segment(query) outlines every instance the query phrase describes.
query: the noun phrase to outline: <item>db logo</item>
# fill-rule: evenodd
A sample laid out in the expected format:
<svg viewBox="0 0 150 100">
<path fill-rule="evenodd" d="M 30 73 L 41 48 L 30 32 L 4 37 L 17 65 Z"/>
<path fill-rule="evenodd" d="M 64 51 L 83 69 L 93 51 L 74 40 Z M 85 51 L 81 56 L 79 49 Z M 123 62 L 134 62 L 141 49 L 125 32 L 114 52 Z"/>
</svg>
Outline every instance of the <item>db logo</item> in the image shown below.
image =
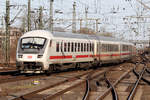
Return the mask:
<svg viewBox="0 0 150 100">
<path fill-rule="evenodd" d="M 33 58 L 31 57 L 33 56 L 28 56 L 29 59 Z"/>
</svg>

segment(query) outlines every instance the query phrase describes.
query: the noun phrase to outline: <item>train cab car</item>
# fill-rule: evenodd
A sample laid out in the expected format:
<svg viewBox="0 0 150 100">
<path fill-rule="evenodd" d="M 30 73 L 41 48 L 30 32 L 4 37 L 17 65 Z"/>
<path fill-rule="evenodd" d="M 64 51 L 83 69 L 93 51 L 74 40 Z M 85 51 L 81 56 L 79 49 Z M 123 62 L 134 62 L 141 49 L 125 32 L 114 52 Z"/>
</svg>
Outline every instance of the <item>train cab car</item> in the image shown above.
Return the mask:
<svg viewBox="0 0 150 100">
<path fill-rule="evenodd" d="M 17 61 L 16 63 L 18 70 L 19 70 L 23 73 L 30 73 L 34 72 L 35 73 L 39 73 L 43 71 L 48 69 L 48 65 L 46 57 L 47 55 L 50 44 L 50 43 L 52 36 L 49 32 L 40 30 L 41 31 L 33 31 L 25 33 L 19 40 L 18 43 L 16 57 Z"/>
</svg>

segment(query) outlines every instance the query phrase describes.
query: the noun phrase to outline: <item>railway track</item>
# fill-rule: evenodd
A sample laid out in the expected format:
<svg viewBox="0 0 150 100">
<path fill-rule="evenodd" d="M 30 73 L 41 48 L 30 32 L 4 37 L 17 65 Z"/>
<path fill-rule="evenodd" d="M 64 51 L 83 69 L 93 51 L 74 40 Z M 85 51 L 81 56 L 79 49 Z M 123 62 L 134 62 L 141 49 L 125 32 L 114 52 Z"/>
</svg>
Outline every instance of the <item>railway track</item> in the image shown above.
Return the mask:
<svg viewBox="0 0 150 100">
<path fill-rule="evenodd" d="M 104 74 L 106 72 L 113 69 L 114 68 L 116 67 L 112 66 L 107 68 L 101 69 L 99 69 L 88 72 L 82 75 L 75 76 L 68 78 L 65 80 L 58 82 L 54 84 L 49 85 L 43 88 L 38 89 L 29 93 L 24 94 L 22 95 L 11 97 L 11 100 L 25 100 L 23 99 L 28 100 L 51 100 L 55 99 L 57 100 L 59 97 L 59 99 L 65 94 L 78 88 L 79 92 L 83 91 L 82 92 L 80 95 L 80 99 L 81 98 L 84 100 L 85 100 L 87 99 L 83 99 L 88 97 L 87 93 L 89 92 L 90 89 L 88 89 L 88 91 L 84 91 L 86 90 L 86 84 L 90 85 L 89 81 L 90 82 L 92 80 L 97 81 L 95 80 L 99 77 L 102 77 Z"/>
<path fill-rule="evenodd" d="M 10 80 L 4 84 L 0 84 L 0 88 L 6 85 L 7 84 L 10 86 L 16 87 L 18 86 L 15 85 L 19 85 L 18 87 L 23 88 L 22 87 L 25 85 L 21 85 L 24 83 L 27 84 L 24 86 L 28 86 L 28 85 L 33 84 L 32 86 L 34 86 L 31 88 L 37 87 L 39 86 L 34 85 L 33 81 L 34 83 L 34 80 L 39 80 L 37 81 L 41 82 L 40 87 L 42 83 L 42 87 L 43 86 L 48 83 L 45 83 L 46 80 L 47 82 L 50 78 L 51 81 L 52 78 L 52 82 L 50 84 L 52 85 L 54 83 L 58 83 L 55 85 L 58 85 L 60 81 L 67 79 L 69 79 L 69 78 L 74 76 L 75 79 L 78 78 L 83 75 L 89 73 L 89 71 L 72 71 L 70 72 L 64 72 L 58 73 L 54 73 L 50 76 L 40 75 L 42 76 L 30 76 L 28 77 L 24 76 L 22 77 L 26 77 L 21 80 L 18 76 L 18 80 L 17 82 L 15 78 L 15 81 L 13 79 L 13 82 L 10 82 Z M 4 94 L 5 97 L 6 96 L 7 96 L 14 97 L 14 93 L 10 93 L 8 92 L 7 95 L 5 95 L 5 93 L 6 94 L 4 90 L 4 93 L 2 93 L 3 94 Z M 1 91 L 0 92 L 0 97 L 2 97 L 3 95 L 2 96 L 1 94 Z M 32 90 L 32 91 L 36 89 L 31 90 L 33 89 L 29 89 L 29 91 Z M 10 90 L 9 89 L 9 88 L 8 88 L 6 92 Z M 58 82 L 55 81 L 57 80 Z M 14 78 L 16 77 L 12 77 Z M 23 91 L 22 93 L 24 93 Z"/>
<path fill-rule="evenodd" d="M 22 74 L 15 70 L 9 69 L 11 70 L 6 69 L 1 72 L 0 73 L 0 79 L 1 77 L 0 84 L 2 84 L 7 83 L 20 81 L 33 79 L 37 79 L 47 77 L 45 74 Z M 52 76 L 56 76 L 55 75 L 57 76 L 57 74 L 61 76 L 61 72 L 59 73 L 55 72 L 57 73 L 53 73 Z M 73 73 L 77 72 L 76 71 L 72 71 L 72 74 Z M 67 73 L 71 73 L 71 72 L 69 72 Z"/>
<path fill-rule="evenodd" d="M 22 75 L 18 76 L 14 76 L 9 75 L 1 77 L 0 84 L 2 84 L 7 83 L 20 81 L 32 79 L 40 78 L 44 77 L 44 75 L 34 76 L 27 76 L 29 77 Z"/>
<path fill-rule="evenodd" d="M 0 73 L 10 72 L 17 71 L 16 68 L 17 67 L 10 67 L 12 68 L 8 67 L 0 67 Z"/>
<path fill-rule="evenodd" d="M 23 93 L 18 95 L 9 95 L 9 99 L 12 100 L 61 100 L 66 100 L 66 98 L 73 100 L 120 100 L 133 100 L 138 95 L 136 91 L 138 91 L 138 87 L 141 85 L 149 85 L 150 81 L 148 77 L 150 72 L 148 68 L 147 62 L 147 58 L 146 60 L 142 60 L 141 62 L 135 64 L 127 63 L 123 65 L 122 64 L 117 67 L 114 67 L 114 66 L 102 69 L 93 70 L 79 75 L 80 74 L 70 76 L 71 74 L 68 77 L 67 73 L 65 76 L 63 72 L 61 76 L 57 74 L 53 76 L 57 77 L 64 78 L 64 80 L 46 86 L 42 88 L 31 91 L 27 93 Z M 123 96 L 122 97 L 121 93 L 125 93 L 127 95 Z M 120 91 L 121 87 L 123 89 Z M 148 75 L 145 75 L 145 73 L 148 74 Z M 124 87 L 124 92 L 123 90 Z"/>
<path fill-rule="evenodd" d="M 108 71 L 108 69 L 106 70 L 102 70 L 104 71 L 99 70 L 95 71 L 97 70 L 93 70 L 87 73 L 73 77 L 67 79 L 60 82 L 46 87 L 39 90 L 35 91 L 32 92 L 21 96 L 14 99 L 12 100 L 20 100 L 25 99 L 30 100 L 34 99 L 38 97 L 38 99 L 48 100 L 63 94 L 68 91 L 69 91 L 74 88 L 86 83 L 86 78 L 90 76 L 89 75 L 91 76 L 91 74 L 94 75 L 93 77 L 97 75 L 103 74 L 104 72 Z M 49 92 L 52 94 L 47 93 Z M 97 74 L 94 73 L 96 72 Z M 39 97 L 40 96 L 42 97 Z"/>
<path fill-rule="evenodd" d="M 144 60 L 140 63 L 136 63 L 134 68 L 131 69 L 127 71 L 120 75 L 121 76 L 117 79 L 110 77 L 113 75 L 109 75 L 108 74 L 109 78 L 107 78 L 107 74 L 104 75 L 109 88 L 107 89 L 105 89 L 105 91 L 97 96 L 95 100 L 107 100 L 108 98 L 113 100 L 137 100 L 138 97 L 139 97 L 139 93 L 137 93 L 138 89 L 139 89 L 140 85 L 150 85 L 150 80 L 146 79 L 144 76 L 144 75 L 148 69 L 147 65 L 146 63 L 148 62 L 144 62 Z M 120 95 L 121 93 L 119 91 L 119 87 L 122 85 L 118 86 L 119 84 L 123 84 L 124 87 L 126 83 L 127 84 L 130 84 L 128 88 L 125 90 L 128 90 L 128 92 L 126 91 L 123 92 L 126 93 L 126 96 L 121 97 Z M 130 74 L 131 76 L 131 72 L 133 74 L 132 72 L 135 72 L 133 73 L 137 76 L 137 80 L 135 77 L 133 81 L 133 76 L 130 77 L 132 77 L 132 81 L 128 76 Z M 141 68 L 137 68 L 141 63 L 142 67 Z M 129 81 L 124 81 L 124 79 L 127 79 L 125 78 L 129 78 L 127 80 Z M 141 82 L 142 79 L 145 83 Z M 135 70 L 138 69 L 138 72 Z M 147 60 L 149 59 L 145 60 L 145 61 L 149 61 Z M 148 70 L 147 73 L 149 72 Z M 140 99 L 139 99 L 138 100 L 142 100 Z M 111 92 L 111 96 L 110 94 Z"/>
</svg>

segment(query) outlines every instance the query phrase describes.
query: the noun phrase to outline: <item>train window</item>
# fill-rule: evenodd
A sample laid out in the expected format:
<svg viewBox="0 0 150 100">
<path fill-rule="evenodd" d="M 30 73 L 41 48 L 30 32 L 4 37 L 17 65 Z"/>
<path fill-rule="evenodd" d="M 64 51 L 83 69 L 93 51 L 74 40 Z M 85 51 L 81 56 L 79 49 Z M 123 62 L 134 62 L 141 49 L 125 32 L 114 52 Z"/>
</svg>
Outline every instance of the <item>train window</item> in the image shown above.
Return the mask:
<svg viewBox="0 0 150 100">
<path fill-rule="evenodd" d="M 125 46 L 123 44 L 122 46 L 122 51 L 126 50 L 125 49 Z"/>
<path fill-rule="evenodd" d="M 77 43 L 75 43 L 75 53 L 77 50 Z"/>
<path fill-rule="evenodd" d="M 129 48 L 128 45 L 123 45 L 122 47 L 122 51 L 128 51 Z"/>
<path fill-rule="evenodd" d="M 109 44 L 109 50 L 110 52 L 113 51 L 113 48 L 111 48 L 112 46 L 113 45 Z"/>
<path fill-rule="evenodd" d="M 72 41 L 71 46 L 71 52 L 74 52 L 74 43 Z"/>
<path fill-rule="evenodd" d="M 105 44 L 105 52 L 108 52 L 108 44 Z"/>
<path fill-rule="evenodd" d="M 68 51 L 67 50 L 67 43 L 64 43 L 64 52 Z"/>
<path fill-rule="evenodd" d="M 70 52 L 70 42 L 68 42 L 68 52 Z"/>
<path fill-rule="evenodd" d="M 83 52 L 83 43 L 81 43 L 81 52 Z"/>
<path fill-rule="evenodd" d="M 129 46 L 129 50 L 132 51 L 132 46 Z"/>
<path fill-rule="evenodd" d="M 90 51 L 92 51 L 92 46 L 90 42 Z"/>
<path fill-rule="evenodd" d="M 49 45 L 51 48 L 52 44 L 52 40 L 50 40 L 50 43 Z"/>
<path fill-rule="evenodd" d="M 56 52 L 59 52 L 59 42 L 57 42 L 56 45 Z"/>
<path fill-rule="evenodd" d="M 113 50 L 111 51 L 118 51 L 118 45 L 112 45 Z"/>
<path fill-rule="evenodd" d="M 109 44 L 109 52 L 112 52 L 113 50 L 112 44 Z"/>
<path fill-rule="evenodd" d="M 104 52 L 107 52 L 108 48 L 108 45 L 106 44 L 104 44 Z"/>
<path fill-rule="evenodd" d="M 78 52 L 80 52 L 80 43 L 78 43 Z"/>
<path fill-rule="evenodd" d="M 130 52 L 131 50 L 131 46 L 130 45 L 128 49 L 129 49 Z"/>
<path fill-rule="evenodd" d="M 61 42 L 61 47 L 60 48 L 62 53 L 63 51 L 63 42 Z"/>
<path fill-rule="evenodd" d="M 110 50 L 113 51 L 114 51 L 115 47 L 115 45 L 111 44 L 110 46 Z"/>
<path fill-rule="evenodd" d="M 123 45 L 123 51 L 128 51 L 128 45 Z"/>
<path fill-rule="evenodd" d="M 111 48 L 112 46 L 113 45 L 109 44 L 109 51 L 113 51 L 113 48 Z"/>
<path fill-rule="evenodd" d="M 104 51 L 108 52 L 108 44 L 105 44 L 106 50 Z"/>
<path fill-rule="evenodd" d="M 116 45 L 112 45 L 112 51 L 116 51 Z"/>
<path fill-rule="evenodd" d="M 111 52 L 112 50 L 112 52 L 116 51 L 120 50 L 119 49 L 118 45 L 110 44 L 102 44 L 102 51 L 105 52 L 109 52 L 107 51 Z"/>
<path fill-rule="evenodd" d="M 119 47 L 120 46 L 116 45 L 116 51 L 119 51 Z"/>
<path fill-rule="evenodd" d="M 84 53 L 86 50 L 86 43 L 84 43 Z"/>
<path fill-rule="evenodd" d="M 109 47 L 110 47 L 108 43 L 107 45 L 107 50 L 109 53 L 110 49 Z"/>
<path fill-rule="evenodd" d="M 104 44 L 102 44 L 102 52 L 104 52 Z"/>
<path fill-rule="evenodd" d="M 102 52 L 107 52 L 107 44 L 102 44 Z"/>
<path fill-rule="evenodd" d="M 94 43 L 92 43 L 92 51 L 94 51 Z"/>
<path fill-rule="evenodd" d="M 89 53 L 89 43 L 87 43 L 87 50 Z"/>
</svg>

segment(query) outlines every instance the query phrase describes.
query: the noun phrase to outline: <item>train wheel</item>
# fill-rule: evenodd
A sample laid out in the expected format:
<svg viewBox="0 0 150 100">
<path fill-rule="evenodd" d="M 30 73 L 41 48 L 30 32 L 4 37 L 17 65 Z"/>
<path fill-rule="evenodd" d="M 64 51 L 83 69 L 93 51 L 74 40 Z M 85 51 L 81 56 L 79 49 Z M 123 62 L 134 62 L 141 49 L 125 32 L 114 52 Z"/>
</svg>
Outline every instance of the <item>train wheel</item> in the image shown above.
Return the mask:
<svg viewBox="0 0 150 100">
<path fill-rule="evenodd" d="M 93 64 L 92 62 L 93 68 L 97 68 L 100 64 L 100 62 L 96 59 L 94 59 Z"/>
<path fill-rule="evenodd" d="M 53 71 L 54 73 L 54 65 L 50 65 L 48 69 L 47 71 L 46 69 L 46 75 L 49 76 Z"/>
<path fill-rule="evenodd" d="M 80 69 L 80 63 L 76 63 L 76 69 Z"/>
</svg>

